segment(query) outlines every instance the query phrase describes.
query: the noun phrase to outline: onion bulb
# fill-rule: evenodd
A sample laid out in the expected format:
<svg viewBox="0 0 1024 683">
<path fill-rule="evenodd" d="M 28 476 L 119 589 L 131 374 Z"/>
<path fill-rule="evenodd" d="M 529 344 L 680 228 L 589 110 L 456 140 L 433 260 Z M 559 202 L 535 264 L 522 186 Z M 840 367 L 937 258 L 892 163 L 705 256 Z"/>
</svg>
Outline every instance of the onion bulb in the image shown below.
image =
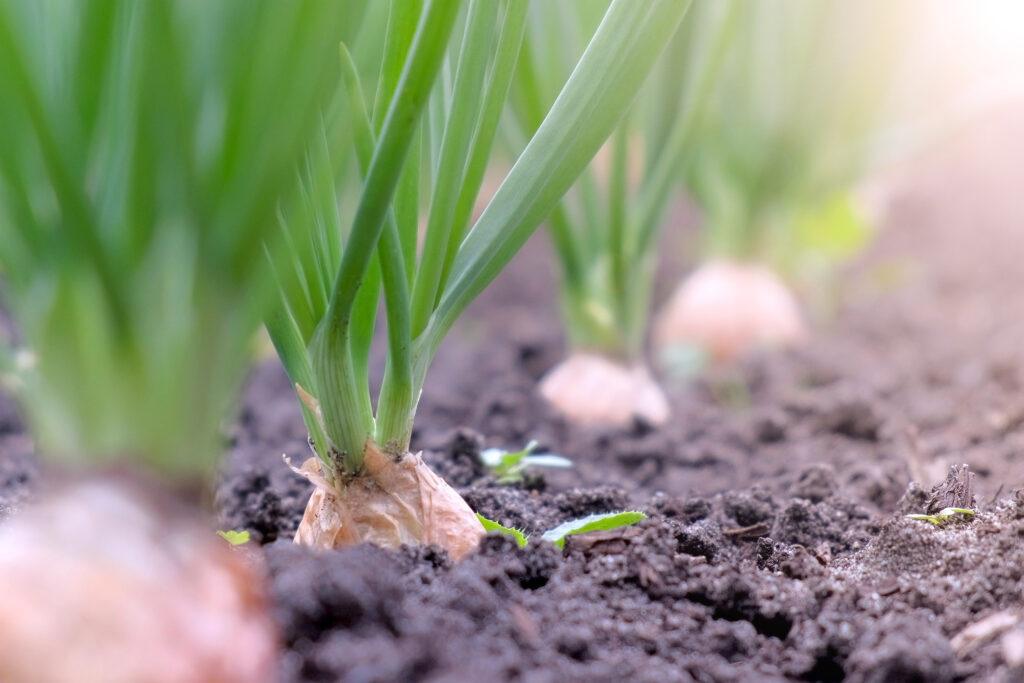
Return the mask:
<svg viewBox="0 0 1024 683">
<path fill-rule="evenodd" d="M 404 544 L 435 544 L 445 549 L 453 559 L 459 559 L 476 548 L 485 531 L 476 516 L 459 494 L 430 468 L 418 454 L 407 454 L 398 460 L 369 442 L 364 452 L 363 469 L 358 475 L 343 477 L 333 486 L 323 477 L 318 458 L 309 458 L 296 472 L 313 483 L 315 487 L 295 537 L 295 542 L 319 548 L 337 548 L 368 542 L 387 548 L 397 548 Z"/>
<path fill-rule="evenodd" d="M 645 366 L 640 364 L 629 366 L 598 354 L 582 352 L 575 352 L 545 375 L 540 385 L 540 394 L 562 414 L 577 424 L 590 425 L 628 426 L 636 417 L 654 425 L 662 424 L 669 418 L 669 407 L 666 397 Z"/>
<path fill-rule="evenodd" d="M 121 480 L 94 478 L 64 487 L 0 525 L 0 681 L 138 683 L 260 682 L 274 680 L 278 641 L 254 558 L 228 545 L 203 524 L 168 501 L 155 505 L 159 497 Z"/>
<path fill-rule="evenodd" d="M 795 298 L 785 284 L 771 271 L 761 266 L 724 261 L 713 261 L 696 270 L 683 281 L 663 309 L 655 326 L 654 340 L 662 356 L 667 357 L 676 348 L 698 348 L 717 363 L 731 363 L 758 347 L 791 345 L 801 342 L 806 336 L 805 326 Z"/>
</svg>

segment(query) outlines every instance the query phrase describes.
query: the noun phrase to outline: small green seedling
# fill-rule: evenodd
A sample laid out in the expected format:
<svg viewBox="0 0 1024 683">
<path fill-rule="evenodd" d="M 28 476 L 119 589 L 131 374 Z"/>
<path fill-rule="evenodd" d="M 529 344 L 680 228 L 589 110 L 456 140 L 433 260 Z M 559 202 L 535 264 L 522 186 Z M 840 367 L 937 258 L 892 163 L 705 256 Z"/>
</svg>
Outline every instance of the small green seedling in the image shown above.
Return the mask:
<svg viewBox="0 0 1024 683">
<path fill-rule="evenodd" d="M 907 515 L 908 519 L 927 522 L 939 528 L 956 516 L 975 516 L 975 511 L 971 509 L 963 508 L 948 507 L 935 514 L 911 514 Z"/>
<path fill-rule="evenodd" d="M 560 549 L 564 549 L 567 536 L 603 531 L 610 531 L 630 526 L 648 518 L 645 513 L 638 511 L 623 511 L 619 512 L 595 514 L 569 521 L 550 529 L 542 534 L 542 540 L 550 542 Z M 525 548 L 529 542 L 529 538 L 520 530 L 504 526 L 477 513 L 477 517 L 487 532 L 497 532 L 514 538 L 520 548 Z"/>
<path fill-rule="evenodd" d="M 218 530 L 216 533 L 231 545 L 234 546 L 238 546 L 246 544 L 250 541 L 250 532 L 246 530 Z"/>
<path fill-rule="evenodd" d="M 480 454 L 480 459 L 499 483 L 513 483 L 521 481 L 526 470 L 531 467 L 563 468 L 570 468 L 574 465 L 571 460 L 559 455 L 548 453 L 532 454 L 537 447 L 537 442 L 531 440 L 523 449 L 511 452 L 498 448 L 491 448 L 483 450 Z"/>
<path fill-rule="evenodd" d="M 597 514 L 591 515 L 564 523 L 545 532 L 542 536 L 543 540 L 551 542 L 559 549 L 564 548 L 566 538 L 569 536 L 601 531 L 609 531 L 630 526 L 646 519 L 647 515 L 639 511 L 621 511 L 623 512 Z"/>
<path fill-rule="evenodd" d="M 475 515 L 488 533 L 495 532 L 512 537 L 520 548 L 525 548 L 529 541 L 527 535 L 521 530 L 514 528 L 505 526 L 495 521 L 489 519 L 478 513 Z"/>
</svg>

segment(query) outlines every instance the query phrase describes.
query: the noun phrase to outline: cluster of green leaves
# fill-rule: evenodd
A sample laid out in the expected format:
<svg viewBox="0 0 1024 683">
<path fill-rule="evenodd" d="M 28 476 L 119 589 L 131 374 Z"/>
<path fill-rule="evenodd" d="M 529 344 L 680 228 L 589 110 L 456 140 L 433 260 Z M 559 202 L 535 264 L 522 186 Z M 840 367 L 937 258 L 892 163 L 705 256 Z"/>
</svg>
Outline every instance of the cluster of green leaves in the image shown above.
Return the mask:
<svg viewBox="0 0 1024 683">
<path fill-rule="evenodd" d="M 655 73 L 614 133 L 605 154 L 584 170 L 572 191 L 548 218 L 549 231 L 562 268 L 564 314 L 572 345 L 634 361 L 641 351 L 647 319 L 654 264 L 653 251 L 666 206 L 691 155 L 691 142 L 704 115 L 707 102 L 733 34 L 739 7 L 737 0 L 697 3 L 689 9 L 689 16 L 655 67 Z M 600 17 L 601 2 L 546 2 L 532 5 L 530 29 L 513 92 L 515 120 L 520 138 L 537 129 Z"/>
<path fill-rule="evenodd" d="M 565 469 L 573 466 L 572 461 L 562 456 L 550 453 L 533 454 L 537 447 L 537 441 L 530 441 L 523 449 L 511 452 L 500 448 L 494 448 L 484 449 L 480 454 L 480 460 L 499 483 L 514 483 L 522 481 L 526 470 L 533 467 Z"/>
<path fill-rule="evenodd" d="M 687 167 L 686 183 L 705 215 L 707 247 L 713 255 L 765 260 L 789 272 L 801 268 L 807 259 L 824 266 L 846 258 L 864 244 L 868 228 L 849 200 L 849 187 L 876 157 L 879 127 L 883 124 L 908 12 L 882 0 L 849 3 L 842 0 L 768 0 L 744 5 L 733 50 L 729 51 L 713 92 L 710 110 L 693 141 L 694 162 Z"/>
<path fill-rule="evenodd" d="M 337 78 L 336 43 L 356 30 L 364 2 L 237 0 L 210 2 L 121 2 L 117 0 L 0 0 L 0 267 L 7 303 L 38 362 L 20 376 L 21 395 L 44 453 L 75 458 L 139 457 L 167 472 L 191 476 L 210 468 L 219 445 L 219 425 L 247 367 L 247 347 L 260 321 L 266 272 L 260 254 L 261 242 L 274 233 L 276 206 L 307 146 L 306 138 Z"/>
<path fill-rule="evenodd" d="M 471 0 L 463 13 L 460 0 L 394 0 L 386 25 L 382 66 L 374 81 L 372 107 L 367 101 L 360 71 L 345 48 L 341 57 L 354 151 L 363 183 L 351 222 L 341 222 L 336 207 L 343 196 L 335 172 L 339 153 L 330 134 L 321 135 L 300 182 L 303 200 L 282 212 L 283 247 L 268 250 L 281 296 L 267 326 L 289 374 L 303 394 L 307 424 L 328 476 L 359 471 L 366 442 L 373 441 L 397 455 L 408 449 L 413 417 L 427 369 L 443 337 L 464 309 L 497 275 L 566 192 L 628 108 L 650 68 L 682 19 L 689 0 L 613 1 L 558 97 L 536 126 L 512 170 L 471 228 L 470 220 L 521 49 L 527 16 L 527 0 Z M 368 378 L 368 361 L 382 289 L 387 323 L 387 364 L 375 407 Z M 430 201 L 422 240 L 418 229 L 421 194 Z"/>
<path fill-rule="evenodd" d="M 612 531 L 634 525 L 647 518 L 645 513 L 638 511 L 621 511 L 623 512 L 600 513 L 565 522 L 544 532 L 541 536 L 541 540 L 552 543 L 558 549 L 564 549 L 566 539 L 570 536 L 598 532 Z M 529 543 L 529 537 L 521 530 L 504 526 L 477 513 L 477 517 L 487 532 L 506 535 L 514 539 L 520 548 L 525 548 Z"/>
</svg>

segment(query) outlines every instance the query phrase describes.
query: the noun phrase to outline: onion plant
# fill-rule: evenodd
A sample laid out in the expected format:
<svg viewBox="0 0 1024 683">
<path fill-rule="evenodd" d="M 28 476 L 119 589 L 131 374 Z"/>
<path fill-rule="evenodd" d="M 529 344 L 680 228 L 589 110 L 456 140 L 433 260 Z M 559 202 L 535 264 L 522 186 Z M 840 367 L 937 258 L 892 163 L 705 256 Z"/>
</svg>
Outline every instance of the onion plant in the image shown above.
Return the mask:
<svg viewBox="0 0 1024 683">
<path fill-rule="evenodd" d="M 79 465 L 142 463 L 168 480 L 193 482 L 210 473 L 221 444 L 220 425 L 247 367 L 248 348 L 261 320 L 268 279 L 260 244 L 276 233 L 276 208 L 308 146 L 307 137 L 337 80 L 337 43 L 355 32 L 361 2 L 246 0 L 158 2 L 4 0 L 0 2 L 0 275 L 5 302 L 16 320 L 20 350 L 2 349 L 40 452 Z M 272 679 L 276 641 L 253 568 L 203 525 L 180 515 L 161 488 L 93 474 L 66 486 L 0 526 L 0 679 L 134 681 L 214 677 L 225 682 Z"/>
<path fill-rule="evenodd" d="M 527 16 L 526 0 L 471 0 L 468 5 L 452 0 L 396 0 L 391 5 L 383 57 L 370 100 L 345 48 L 341 59 L 351 118 L 352 144 L 364 182 L 351 223 L 338 218 L 339 189 L 332 172 L 338 161 L 337 140 L 323 134 L 300 181 L 305 199 L 281 211 L 282 243 L 267 249 L 278 285 L 279 305 L 266 324 L 302 403 L 315 455 L 301 469 L 317 486 L 297 535 L 299 541 L 330 547 L 367 540 L 388 546 L 412 542 L 435 542 L 457 557 L 473 547 L 484 530 L 463 500 L 409 451 L 414 414 L 429 365 L 444 336 L 462 312 L 512 258 L 585 167 L 628 108 L 653 63 L 675 31 L 689 4 L 687 0 L 616 1 L 611 4 L 578 64 L 499 189 L 471 227 L 470 220 L 521 49 Z M 387 324 L 387 362 L 376 403 L 368 377 L 368 361 L 381 295 Z M 418 229 L 420 203 L 427 205 L 423 235 Z"/>
<path fill-rule="evenodd" d="M 692 139 L 699 125 L 720 64 L 728 49 L 739 5 L 735 0 L 698 3 L 656 67 L 656 73 L 615 131 L 604 151 L 582 174 L 574 189 L 551 214 L 547 224 L 562 272 L 563 310 L 570 348 L 569 357 L 549 373 L 541 384 L 541 393 L 560 411 L 578 422 L 621 425 L 638 416 L 656 424 L 668 418 L 668 403 L 644 364 L 644 349 L 657 241 L 668 203 L 691 153 Z M 519 127 L 528 134 L 537 128 L 593 29 L 594 3 L 539 3 L 533 6 L 531 28 L 515 85 L 513 101 Z"/>
<path fill-rule="evenodd" d="M 803 336 L 803 324 L 795 300 L 775 272 L 793 273 L 810 265 L 820 270 L 861 246 L 867 233 L 848 192 L 872 158 L 888 100 L 888 89 L 898 62 L 904 12 L 890 3 L 831 0 L 769 0 L 747 5 L 740 18 L 735 49 L 730 50 L 711 96 L 710 109 L 693 141 L 693 162 L 684 169 L 685 182 L 703 214 L 706 265 L 685 281 L 667 307 L 655 333 L 664 353 L 671 356 L 696 345 L 718 360 L 733 359 L 756 344 L 795 342 Z"/>
<path fill-rule="evenodd" d="M 87 0 L 70 5 L 59 2 L 6 2 L 0 5 L 0 259 L 7 303 L 38 363 L 23 377 L 21 397 L 43 453 L 87 461 L 133 455 L 168 473 L 186 475 L 208 471 L 219 448 L 219 425 L 245 371 L 248 342 L 259 325 L 267 272 L 259 253 L 262 239 L 275 233 L 277 197 L 293 175 L 324 95 L 337 79 L 336 45 L 354 25 L 351 9 L 341 13 L 324 1 L 298 4 L 236 0 L 214 3 L 127 3 Z"/>
</svg>

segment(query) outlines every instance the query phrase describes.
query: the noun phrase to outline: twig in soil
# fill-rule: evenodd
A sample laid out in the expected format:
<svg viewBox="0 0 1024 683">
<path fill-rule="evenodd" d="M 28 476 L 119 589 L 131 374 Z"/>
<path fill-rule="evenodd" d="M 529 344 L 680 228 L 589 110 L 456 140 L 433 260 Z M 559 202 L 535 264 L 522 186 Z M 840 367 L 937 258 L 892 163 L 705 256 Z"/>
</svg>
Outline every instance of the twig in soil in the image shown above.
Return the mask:
<svg viewBox="0 0 1024 683">
<path fill-rule="evenodd" d="M 925 511 L 929 513 L 946 508 L 974 508 L 976 504 L 973 485 L 975 475 L 970 471 L 968 464 L 950 465 L 946 478 L 943 482 L 932 489 Z"/>
<path fill-rule="evenodd" d="M 724 529 L 722 532 L 725 536 L 740 539 L 753 539 L 762 537 L 768 535 L 770 530 L 767 524 L 763 522 L 759 522 L 754 524 L 746 526 Z"/>
<path fill-rule="evenodd" d="M 994 503 L 998 500 L 1002 493 L 1005 487 L 1005 483 L 1001 483 L 999 487 L 995 493 L 991 498 L 990 503 Z"/>
<path fill-rule="evenodd" d="M 894 581 L 888 584 L 881 587 L 876 590 L 879 596 L 886 597 L 893 595 L 899 592 L 901 588 L 898 582 Z"/>
</svg>

